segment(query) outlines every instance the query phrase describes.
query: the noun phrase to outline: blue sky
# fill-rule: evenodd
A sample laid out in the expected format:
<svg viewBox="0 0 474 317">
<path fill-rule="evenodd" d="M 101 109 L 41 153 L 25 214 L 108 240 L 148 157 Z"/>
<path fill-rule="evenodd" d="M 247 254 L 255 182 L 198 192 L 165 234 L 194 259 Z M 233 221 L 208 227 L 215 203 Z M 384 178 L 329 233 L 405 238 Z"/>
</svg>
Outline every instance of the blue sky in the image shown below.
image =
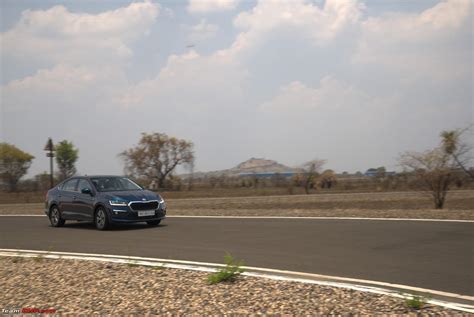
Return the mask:
<svg viewBox="0 0 474 317">
<path fill-rule="evenodd" d="M 151 1 L 4 1 L 0 3 L 2 15 L 0 139 L 14 144 L 36 156 L 29 175 L 47 170 L 48 164 L 42 148 L 49 135 L 56 141 L 70 139 L 80 150 L 78 169 L 81 174 L 121 173 L 123 165 L 116 154 L 137 143 L 141 132 L 161 132 L 194 141 L 197 159 L 195 169 L 204 171 L 229 168 L 251 157 L 263 157 L 293 166 L 315 158 L 327 159 L 327 168 L 352 172 L 378 166 L 397 169 L 397 155 L 406 150 L 422 151 L 436 146 L 441 130 L 464 127 L 473 123 L 472 78 L 472 2 L 468 0 L 433 1 L 429 0 L 407 1 L 249 1 L 227 0 Z"/>
</svg>

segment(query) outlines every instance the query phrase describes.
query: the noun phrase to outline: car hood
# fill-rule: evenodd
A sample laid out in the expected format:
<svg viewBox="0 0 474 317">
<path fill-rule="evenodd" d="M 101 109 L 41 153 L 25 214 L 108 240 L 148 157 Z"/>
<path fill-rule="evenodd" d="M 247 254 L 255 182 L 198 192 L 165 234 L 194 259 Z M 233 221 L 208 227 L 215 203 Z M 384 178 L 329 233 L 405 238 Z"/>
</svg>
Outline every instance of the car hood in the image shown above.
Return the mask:
<svg viewBox="0 0 474 317">
<path fill-rule="evenodd" d="M 133 190 L 134 191 L 119 191 L 109 192 L 103 193 L 104 197 L 105 198 L 110 200 L 111 199 L 117 199 L 127 201 L 137 201 L 152 200 L 156 200 L 160 201 L 161 199 L 160 195 L 159 195 L 147 190 L 141 190 L 137 191 Z"/>
</svg>

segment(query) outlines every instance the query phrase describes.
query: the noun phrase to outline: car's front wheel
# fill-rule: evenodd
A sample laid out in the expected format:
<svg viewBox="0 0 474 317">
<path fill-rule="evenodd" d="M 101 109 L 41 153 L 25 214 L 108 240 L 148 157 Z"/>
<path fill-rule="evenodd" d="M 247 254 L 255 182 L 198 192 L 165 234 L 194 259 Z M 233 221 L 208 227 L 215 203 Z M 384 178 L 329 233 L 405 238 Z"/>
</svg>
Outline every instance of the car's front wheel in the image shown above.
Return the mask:
<svg viewBox="0 0 474 317">
<path fill-rule="evenodd" d="M 151 226 L 158 226 L 160 224 L 161 220 L 154 220 L 152 221 L 147 221 L 147 224 Z"/>
<path fill-rule="evenodd" d="M 49 217 L 50 221 L 50 222 L 53 227 L 61 227 L 65 224 L 65 220 L 61 218 L 61 215 L 59 210 L 57 206 L 53 205 L 50 211 Z"/>
<path fill-rule="evenodd" d="M 106 230 L 109 225 L 109 223 L 107 215 L 105 209 L 101 207 L 99 207 L 96 212 L 95 214 L 94 221 L 96 228 L 100 230 Z"/>
</svg>

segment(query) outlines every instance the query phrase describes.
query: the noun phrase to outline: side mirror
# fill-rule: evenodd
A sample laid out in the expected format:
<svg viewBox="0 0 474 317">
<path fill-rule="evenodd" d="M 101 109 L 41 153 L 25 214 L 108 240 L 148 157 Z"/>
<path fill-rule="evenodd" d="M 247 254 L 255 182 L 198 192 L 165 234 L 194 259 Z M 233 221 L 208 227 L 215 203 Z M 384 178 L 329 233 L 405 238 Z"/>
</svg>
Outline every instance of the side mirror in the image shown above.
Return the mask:
<svg viewBox="0 0 474 317">
<path fill-rule="evenodd" d="M 92 195 L 92 193 L 91 189 L 87 188 L 82 188 L 81 191 L 81 193 L 86 194 Z"/>
</svg>

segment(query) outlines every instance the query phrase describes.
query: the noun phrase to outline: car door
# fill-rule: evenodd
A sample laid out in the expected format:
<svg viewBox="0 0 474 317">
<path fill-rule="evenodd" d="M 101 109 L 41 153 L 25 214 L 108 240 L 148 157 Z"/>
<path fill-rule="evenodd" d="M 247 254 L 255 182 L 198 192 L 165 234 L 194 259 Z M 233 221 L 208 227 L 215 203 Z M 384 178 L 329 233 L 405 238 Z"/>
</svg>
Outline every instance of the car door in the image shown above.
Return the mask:
<svg viewBox="0 0 474 317">
<path fill-rule="evenodd" d="M 61 187 L 59 191 L 58 200 L 58 206 L 61 213 L 63 219 L 76 219 L 75 214 L 73 207 L 73 200 L 77 193 L 76 191 L 76 187 L 78 180 L 76 177 L 65 182 Z"/>
<path fill-rule="evenodd" d="M 93 188 L 89 181 L 81 178 L 78 182 L 77 188 L 77 192 L 73 200 L 73 209 L 76 214 L 82 219 L 87 220 L 93 220 L 93 209 L 94 199 L 93 195 L 89 194 L 85 194 L 81 192 L 84 189 L 89 189 L 90 192 L 93 193 Z"/>
</svg>

